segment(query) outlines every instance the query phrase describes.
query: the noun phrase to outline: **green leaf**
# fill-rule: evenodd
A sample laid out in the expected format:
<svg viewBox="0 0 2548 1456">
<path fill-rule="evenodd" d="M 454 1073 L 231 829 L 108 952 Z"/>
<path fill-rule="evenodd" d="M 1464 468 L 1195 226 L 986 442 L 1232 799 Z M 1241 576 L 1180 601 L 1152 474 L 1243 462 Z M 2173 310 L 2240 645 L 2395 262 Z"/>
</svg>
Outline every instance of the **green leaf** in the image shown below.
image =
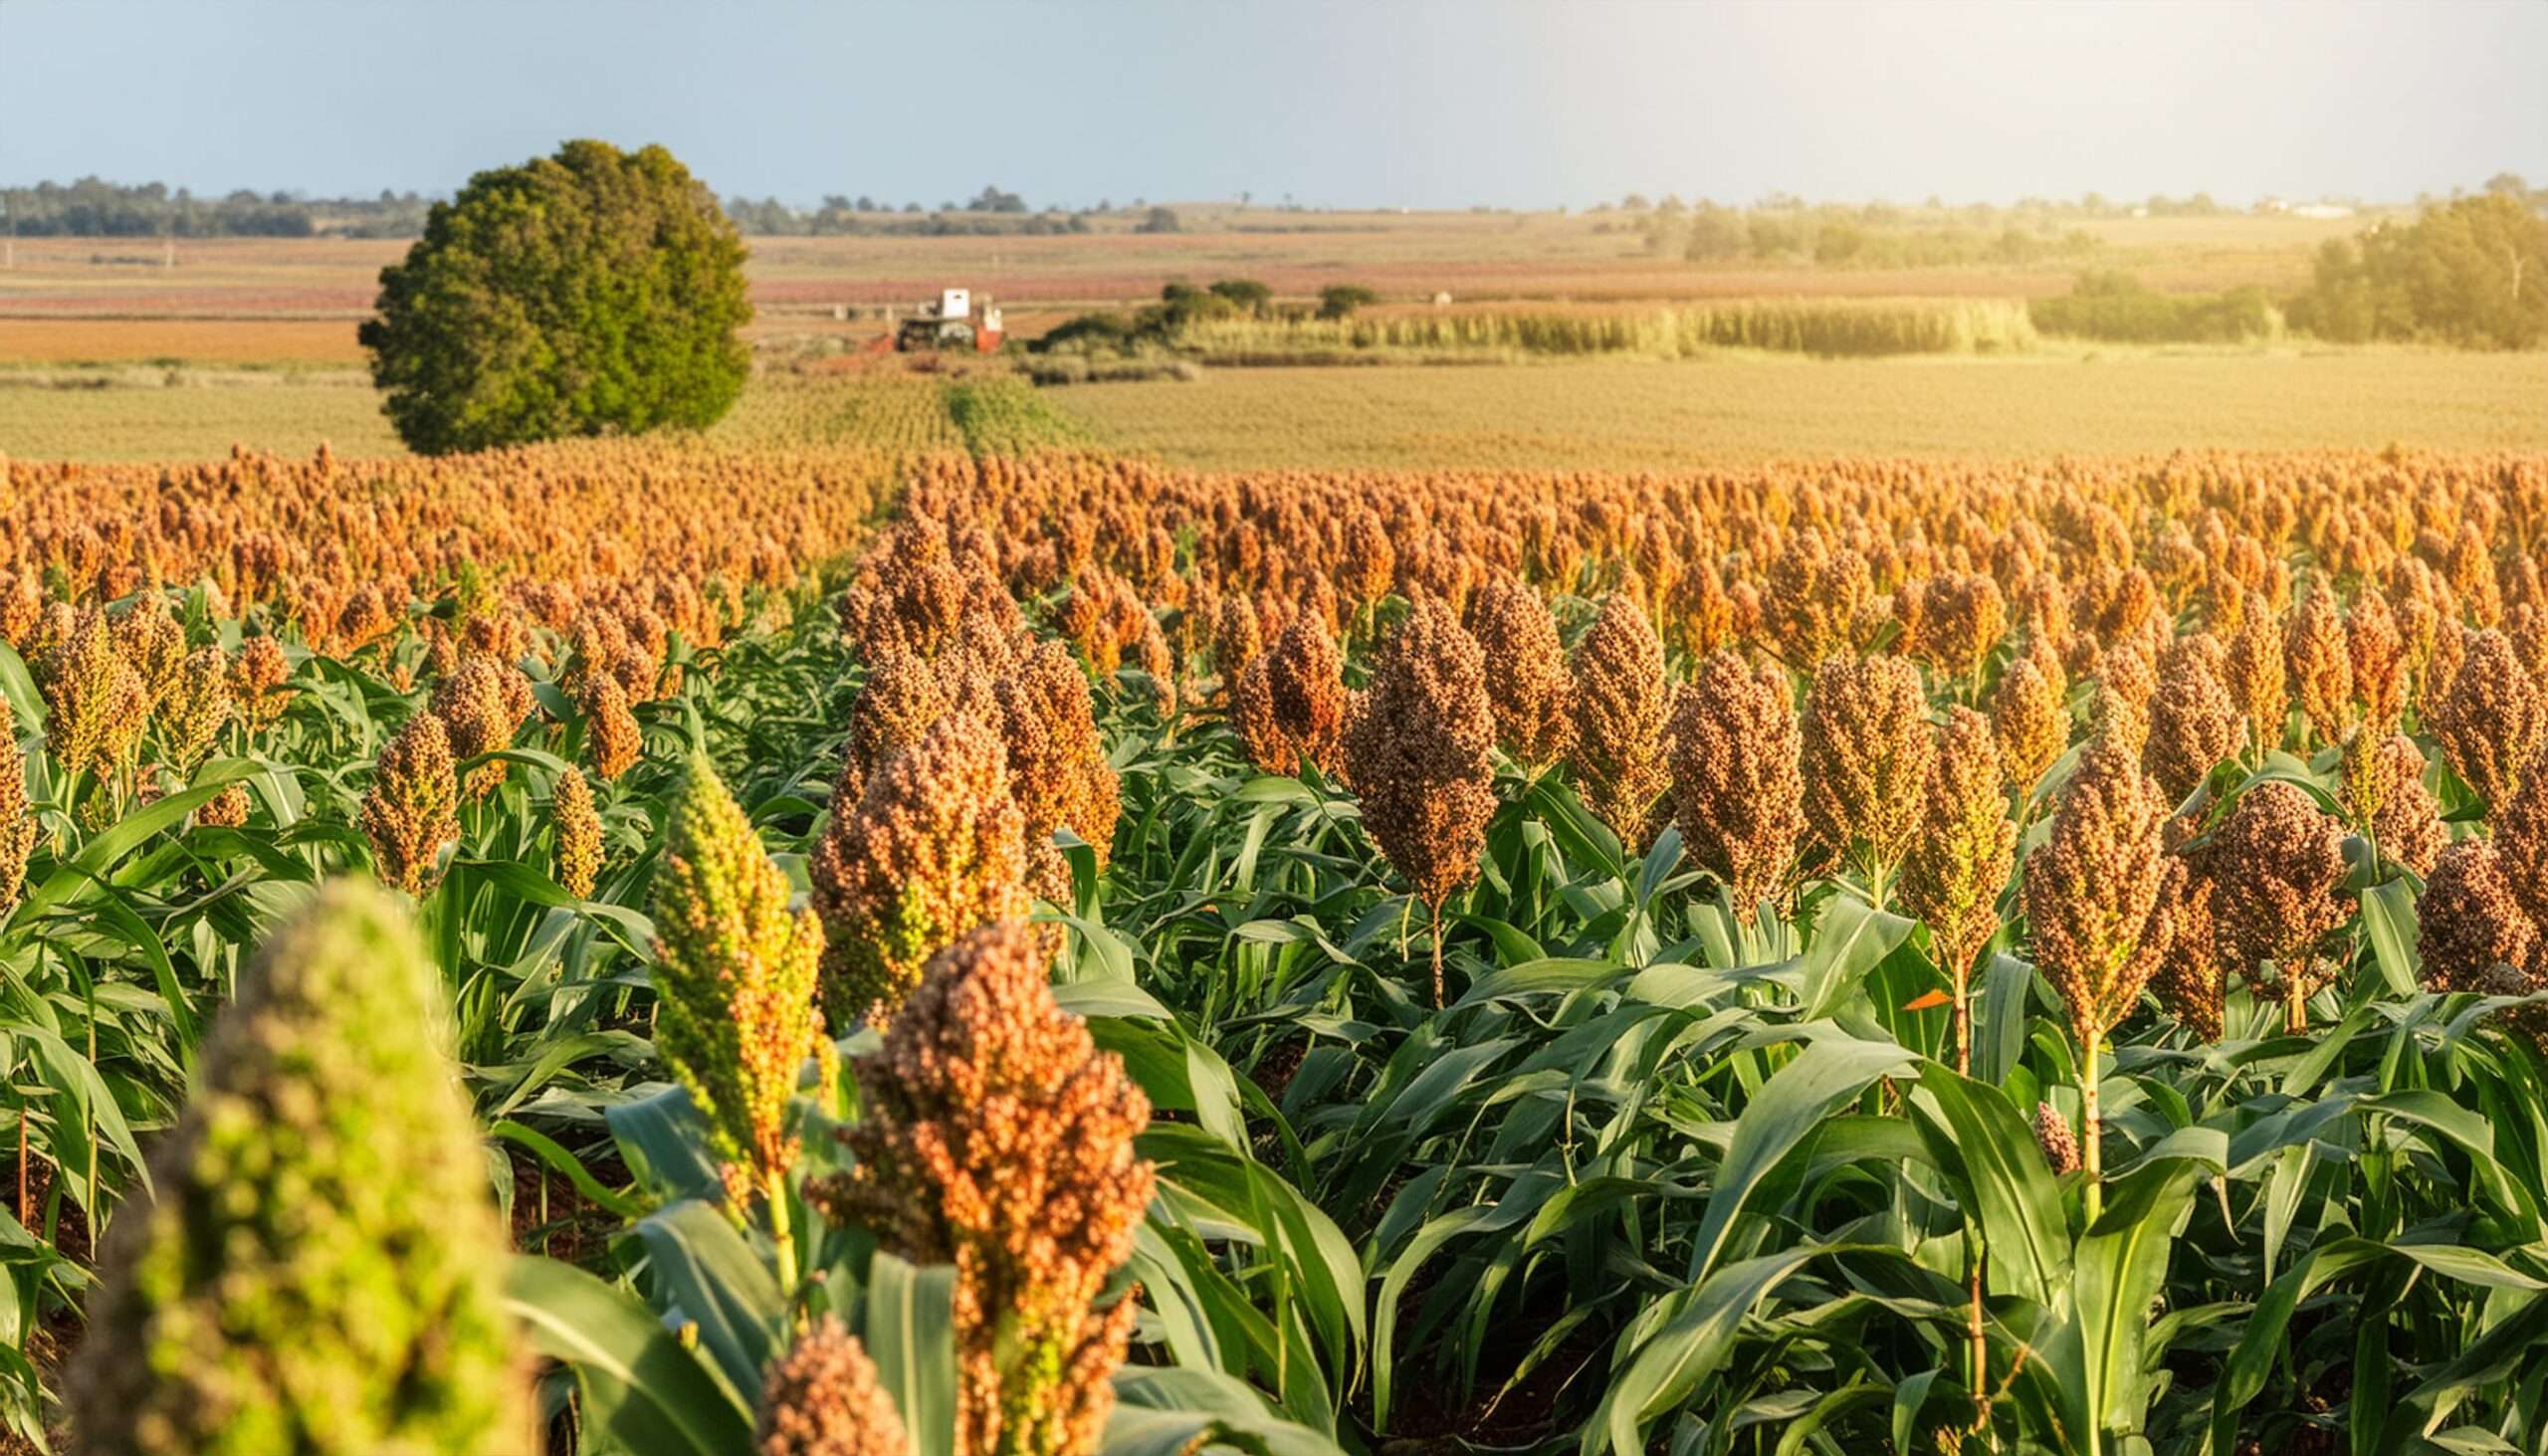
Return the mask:
<svg viewBox="0 0 2548 1456">
<path fill-rule="evenodd" d="M 696 1326 L 699 1347 L 714 1362 L 740 1403 L 748 1405 L 756 1399 L 761 1373 L 776 1353 L 788 1310 L 775 1278 L 722 1209 L 703 1199 L 685 1199 L 642 1219 L 635 1230 L 649 1252 L 658 1302 Z"/>
<path fill-rule="evenodd" d="M 1341 1456 L 1342 1448 L 1321 1433 L 1277 1416 L 1249 1386 L 1218 1372 L 1190 1368 L 1126 1366 L 1114 1377 L 1117 1400 L 1102 1438 L 1101 1456 L 1181 1456 L 1229 1445 L 1271 1456 Z"/>
<path fill-rule="evenodd" d="M 643 1204 L 604 1186 L 578 1158 L 552 1140 L 525 1125 L 508 1119 L 496 1122 L 489 1130 L 494 1136 L 518 1144 L 531 1151 L 543 1163 L 567 1177 L 580 1195 L 593 1204 L 621 1218 L 632 1219 L 642 1216 L 646 1210 Z"/>
<path fill-rule="evenodd" d="M 1579 1449 L 1583 1456 L 1594 1456 L 1605 1440 L 1612 1456 L 1644 1456 L 1643 1426 L 1681 1401 L 1724 1364 L 1746 1316 L 1767 1292 L 1823 1250 L 1813 1245 L 1804 1245 L 1775 1254 L 1731 1264 L 1698 1284 L 1686 1303 L 1660 1330 L 1638 1347 L 1632 1360 L 1611 1379 L 1594 1418 L 1583 1428 Z"/>
<path fill-rule="evenodd" d="M 507 1304 L 534 1352 L 606 1378 L 607 1384 L 586 1379 L 585 1422 L 641 1456 L 725 1456 L 750 1448 L 751 1415 L 731 1397 L 721 1381 L 634 1297 L 570 1266 L 543 1257 L 518 1256 L 509 1265 Z"/>
<path fill-rule="evenodd" d="M 2419 944 L 2419 919 L 2411 886 L 2399 878 L 2368 889 L 2360 896 L 2361 917 L 2373 953 L 2373 958 L 2390 991 L 2401 998 L 2412 997 L 2422 991 Z"/>
<path fill-rule="evenodd" d="M 956 1456 L 958 1382 L 953 1314 L 956 1272 L 952 1266 L 919 1267 L 880 1251 L 871 1261 L 866 1296 L 859 1317 L 859 1338 L 877 1366 L 880 1384 L 893 1395 L 916 1456 Z"/>
<path fill-rule="evenodd" d="M 1773 1076 L 1739 1118 L 1691 1250 L 1688 1279 L 1695 1286 L 1710 1274 L 1735 1219 L 1788 1154 L 1814 1133 L 1823 1119 L 1859 1096 L 1872 1082 L 1910 1070 L 1920 1059 L 1894 1044 L 1831 1036 L 1812 1041 L 1798 1058 Z"/>
<path fill-rule="evenodd" d="M 2167 1276 L 2170 1251 L 2194 1199 L 2197 1170 L 2179 1161 L 2114 1183 L 2102 1215 L 2078 1244 L 2073 1260 L 2075 1314 L 2081 1334 L 2082 1388 L 2086 1413 L 2105 1430 L 2137 1429 L 2147 1408 L 2142 1379 L 2144 1344 L 2150 1328 L 2152 1306 Z"/>
<path fill-rule="evenodd" d="M 1988 1251 L 1992 1290 L 2050 1306 L 2070 1284 L 2071 1244 L 2058 1188 L 2027 1122 L 1999 1088 L 1961 1077 L 1944 1065 L 1931 1064 L 1922 1071 L 1919 1087 L 1909 1100 L 1910 1110 L 1934 1160 L 1957 1185 L 1962 1205 L 1979 1221 Z"/>
<path fill-rule="evenodd" d="M 1873 908 L 1843 893 L 1828 900 L 1810 945 L 1802 959 L 1804 990 L 1802 1019 L 1809 1021 L 1834 1017 L 1870 972 L 1910 936 L 1916 923 Z"/>
</svg>

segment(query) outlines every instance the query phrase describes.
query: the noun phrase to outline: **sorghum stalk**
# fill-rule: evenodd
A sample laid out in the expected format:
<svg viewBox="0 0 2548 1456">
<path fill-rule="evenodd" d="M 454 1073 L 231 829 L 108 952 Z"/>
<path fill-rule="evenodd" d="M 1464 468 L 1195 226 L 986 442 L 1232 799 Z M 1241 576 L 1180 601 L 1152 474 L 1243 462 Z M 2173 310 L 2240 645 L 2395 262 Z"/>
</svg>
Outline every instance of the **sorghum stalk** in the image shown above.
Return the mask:
<svg viewBox="0 0 2548 1456">
<path fill-rule="evenodd" d="M 2135 1003 L 2145 982 L 2165 957 L 2173 935 L 2173 904 L 2185 870 L 2182 862 L 2163 853 L 2161 838 L 2169 807 L 2123 743 L 2103 736 L 2091 743 L 2055 809 L 2049 836 L 2027 859 L 2022 896 L 2039 963 L 2062 995 L 2083 1053 L 2079 1074 L 2084 1107 L 2082 1147 L 2086 1206 L 2092 1223 L 2101 1209 L 2100 1063 L 2107 1033 Z"/>
</svg>

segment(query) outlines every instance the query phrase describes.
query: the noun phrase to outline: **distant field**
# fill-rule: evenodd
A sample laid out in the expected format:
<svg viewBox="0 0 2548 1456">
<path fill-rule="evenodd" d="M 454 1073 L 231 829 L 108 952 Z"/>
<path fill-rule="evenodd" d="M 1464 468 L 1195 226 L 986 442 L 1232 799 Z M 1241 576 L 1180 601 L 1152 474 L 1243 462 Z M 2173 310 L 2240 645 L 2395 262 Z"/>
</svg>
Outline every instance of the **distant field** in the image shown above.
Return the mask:
<svg viewBox="0 0 2548 1456">
<path fill-rule="evenodd" d="M 2267 450 L 2321 447 L 2548 448 L 2548 355 L 2384 351 L 2334 353 L 2118 354 L 2001 359 L 1804 361 L 1751 357 L 1676 363 L 1605 361 L 1519 365 L 1211 370 L 1201 381 L 1085 385 L 1047 391 L 1056 407 L 1083 420 L 1103 444 L 1203 468 L 1655 468 L 1828 456 L 1973 455 L 2003 458 L 2226 448 Z"/>
<path fill-rule="evenodd" d="M 1039 311 L 1115 306 L 1155 299 L 1165 282 L 1246 275 L 1299 299 L 1335 282 L 1364 283 L 1393 302 L 1427 300 L 1440 291 L 1467 302 L 1603 303 L 1793 296 L 2028 298 L 2063 292 L 2081 264 L 2132 268 L 2159 289 L 2212 290 L 2248 282 L 2282 290 L 2304 282 L 2312 249 L 2363 224 L 2278 217 L 2105 220 L 2083 225 L 2106 244 L 2095 256 L 2012 266 L 1882 269 L 1744 263 L 1702 266 L 1646 253 L 1631 213 L 1298 213 L 1183 206 L 1186 232 L 1134 235 L 1114 221 L 1089 234 L 1041 237 L 754 238 L 747 275 L 766 326 L 821 326 L 834 307 L 905 306 L 954 284 Z M 21 239 L 0 276 L 0 320 L 354 320 L 370 310 L 380 269 L 402 256 L 401 241 L 221 239 L 181 240 L 169 249 L 150 239 Z M 91 353 L 65 355 L 61 335 L 0 336 L 0 362 L 153 358 L 164 335 L 125 342 L 100 333 Z M 204 362 L 239 362 L 225 353 L 204 352 Z"/>
<path fill-rule="evenodd" d="M 1666 468 L 1817 457 L 1895 455 L 2017 457 L 2158 453 L 2183 448 L 2548 448 L 2548 355 L 2379 349 L 2336 352 L 2047 353 L 2024 357 L 1810 360 L 1741 353 L 1679 363 L 1608 359 L 1525 364 L 1210 369 L 1200 381 L 1082 385 L 1040 391 L 1035 398 L 1108 446 L 1203 468 Z M 341 454 L 395 453 L 399 449 L 358 371 L 182 371 L 164 388 L 161 371 L 136 367 L 98 376 L 111 388 L 31 388 L 0 371 L 0 452 L 20 459 L 168 460 L 219 456 L 235 445 L 293 455 L 327 441 Z M 876 395 L 859 377 L 757 379 L 722 430 L 751 438 L 875 430 Z M 896 425 L 884 435 L 903 445 L 930 444 Z M 1001 364 L 958 367 L 996 379 Z"/>
<path fill-rule="evenodd" d="M 161 359 L 225 365 L 354 365 L 363 361 L 352 320 L 280 318 L 205 319 L 191 318 L 108 319 L 0 317 L 0 363 L 118 363 Z"/>
<path fill-rule="evenodd" d="M 323 441 L 344 456 L 394 454 L 404 451 L 379 410 L 379 395 L 359 376 L 278 374 L 166 386 L 123 384 L 93 388 L 34 387 L 0 377 L 0 453 L 21 460 L 146 461 L 202 459 L 224 455 L 235 445 L 278 454 L 308 454 Z"/>
</svg>

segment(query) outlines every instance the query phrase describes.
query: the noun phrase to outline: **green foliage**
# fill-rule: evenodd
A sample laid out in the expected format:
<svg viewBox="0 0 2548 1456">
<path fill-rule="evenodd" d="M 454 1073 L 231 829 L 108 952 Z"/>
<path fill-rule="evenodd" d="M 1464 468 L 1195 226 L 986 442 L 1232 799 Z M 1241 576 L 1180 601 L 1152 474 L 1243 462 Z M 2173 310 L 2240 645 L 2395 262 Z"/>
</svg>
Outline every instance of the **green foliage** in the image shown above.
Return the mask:
<svg viewBox="0 0 2548 1456">
<path fill-rule="evenodd" d="M 2033 301 L 2027 308 L 2034 327 L 2043 332 L 2139 343 L 2188 342 L 2233 343 L 2271 337 L 2280 332 L 2281 318 L 2261 289 L 2249 287 L 2215 295 L 2170 295 L 2150 290 L 2128 273 L 2105 271 L 2079 274 L 2070 295 Z"/>
<path fill-rule="evenodd" d="M 1984 266 L 2020 266 L 2092 256 L 2103 247 L 2095 235 L 2076 227 L 2056 232 L 2049 216 L 2004 217 L 1985 207 L 1976 221 L 1916 220 L 1878 203 L 1860 207 L 1792 203 L 1739 209 L 1703 201 L 1685 214 L 1653 213 L 1641 225 L 1649 252 L 1680 256 L 1693 263 L 1808 264 L 1821 269 L 1905 269 Z"/>
<path fill-rule="evenodd" d="M 751 315 L 742 272 L 744 247 L 709 191 L 660 145 L 625 154 L 604 142 L 578 139 L 548 158 L 479 174 L 451 202 L 434 206 L 421 241 L 382 274 L 377 315 L 359 331 L 393 424 L 412 448 L 432 454 L 568 436 L 640 432 L 664 426 L 706 427 L 733 407 L 748 370 L 748 354 L 737 331 Z"/>
<path fill-rule="evenodd" d="M 1222 279 L 1211 284 L 1209 291 L 1248 313 L 1262 313 L 1272 304 L 1273 294 L 1271 287 L 1259 281 L 1244 279 Z"/>
<path fill-rule="evenodd" d="M 2329 240 L 2318 252 L 2312 286 L 2286 306 L 2293 326 L 2330 340 L 2421 339 L 2483 347 L 2528 348 L 2548 340 L 2548 221 L 2530 201 L 2499 189 L 2428 210 L 2413 226 L 2379 226 L 2355 238 Z"/>
<path fill-rule="evenodd" d="M 1368 287 L 1352 284 L 1333 284 L 1322 289 L 1317 313 L 1320 319 L 1340 320 L 1350 317 L 1357 310 L 1377 303 L 1377 295 Z"/>
<path fill-rule="evenodd" d="M 495 1276 L 504 1237 L 491 1212 L 474 1125 L 438 1039 L 440 989 L 397 910 L 374 889 L 340 883 L 269 941 L 210 1040 L 196 1093 L 154 1159 L 159 1197 L 115 1226 L 82 1357 L 70 1380 L 72 1417 L 86 1450 L 105 1452 L 417 1452 L 506 1449 L 529 1439 L 530 1423 Z"/>
<path fill-rule="evenodd" d="M 1041 450 L 1079 447 L 1087 444 L 1087 432 L 1077 421 L 1049 405 L 1031 386 L 1009 378 L 951 384 L 947 396 L 947 408 L 968 451 L 978 458 L 994 455 L 1016 456 Z"/>
<path fill-rule="evenodd" d="M 1223 279 L 1201 289 L 1184 282 L 1170 282 L 1163 287 L 1161 302 L 1132 315 L 1109 312 L 1079 315 L 1047 331 L 1031 346 L 1036 353 L 1133 356 L 1173 347 L 1183 333 L 1202 324 L 1261 316 L 1272 307 L 1270 287 L 1247 279 Z"/>
<path fill-rule="evenodd" d="M 1432 311 L 1380 318 L 1334 317 L 1323 308 L 1319 317 L 1200 320 L 1175 332 L 1174 343 L 1209 360 L 1245 362 L 1388 351 L 1447 356 L 1476 355 L 1566 356 L 1627 354 L 1673 359 L 1728 347 L 1836 356 L 2026 351 L 2036 337 L 2023 305 L 1998 300 L 1868 300 L 1800 298 L 1732 301 L 1639 312 Z"/>
</svg>

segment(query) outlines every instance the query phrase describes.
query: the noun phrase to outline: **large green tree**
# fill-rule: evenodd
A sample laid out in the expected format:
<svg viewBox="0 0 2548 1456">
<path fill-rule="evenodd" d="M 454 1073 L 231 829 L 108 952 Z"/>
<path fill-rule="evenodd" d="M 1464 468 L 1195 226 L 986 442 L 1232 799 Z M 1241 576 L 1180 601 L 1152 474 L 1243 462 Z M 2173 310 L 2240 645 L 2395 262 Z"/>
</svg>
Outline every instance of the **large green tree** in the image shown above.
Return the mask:
<svg viewBox="0 0 2548 1456">
<path fill-rule="evenodd" d="M 411 447 L 432 454 L 567 436 L 638 432 L 666 425 L 703 427 L 723 416 L 740 395 L 750 361 L 737 330 L 752 315 L 742 272 L 745 248 L 712 193 L 660 145 L 625 153 L 606 142 L 576 139 L 550 157 L 479 174 L 451 201 L 432 208 L 423 236 L 401 263 L 382 270 L 377 315 L 359 330 L 392 423 Z"/>
<path fill-rule="evenodd" d="M 2430 339 L 2473 346 L 2525 348 L 2548 342 L 2548 219 L 2503 187 L 2428 210 L 2414 225 L 2381 225 L 2353 239 L 2331 239 L 2318 251 L 2312 288 L 2294 300 L 2287 311 L 2292 325 L 2332 340 Z"/>
</svg>

